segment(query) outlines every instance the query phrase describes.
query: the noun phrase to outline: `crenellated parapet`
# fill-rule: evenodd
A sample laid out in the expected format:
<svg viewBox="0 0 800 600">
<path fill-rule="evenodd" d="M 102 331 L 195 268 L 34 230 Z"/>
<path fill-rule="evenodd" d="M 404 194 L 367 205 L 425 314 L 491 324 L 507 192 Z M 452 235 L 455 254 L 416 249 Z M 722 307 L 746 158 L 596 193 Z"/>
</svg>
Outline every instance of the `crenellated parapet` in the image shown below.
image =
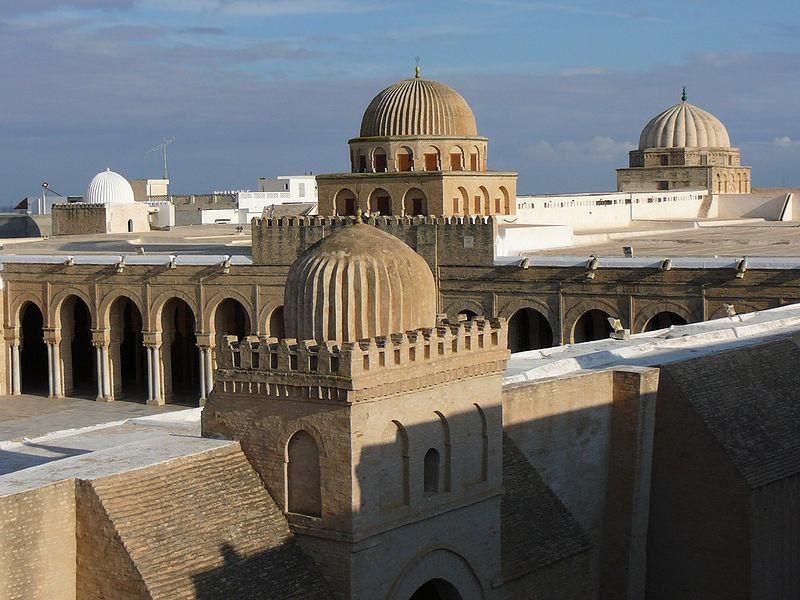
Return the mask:
<svg viewBox="0 0 800 600">
<path fill-rule="evenodd" d="M 227 336 L 218 358 L 218 369 L 215 375 L 215 389 L 222 392 L 252 394 L 277 398 L 287 398 L 349 403 L 406 392 L 461 379 L 503 372 L 508 358 L 506 321 L 498 319 L 476 319 L 459 323 L 439 322 L 437 326 L 339 344 L 309 340 L 281 339 L 253 336 L 240 340 L 234 336 Z"/>
<path fill-rule="evenodd" d="M 363 218 L 363 221 L 402 240 L 426 260 L 434 273 L 438 265 L 492 265 L 497 225 L 495 217 L 469 216 L 457 217 L 409 216 L 399 217 L 379 216 Z M 288 266 L 310 246 L 339 229 L 355 223 L 356 217 L 308 216 L 304 217 L 256 218 L 252 222 L 253 260 L 255 264 Z"/>
</svg>

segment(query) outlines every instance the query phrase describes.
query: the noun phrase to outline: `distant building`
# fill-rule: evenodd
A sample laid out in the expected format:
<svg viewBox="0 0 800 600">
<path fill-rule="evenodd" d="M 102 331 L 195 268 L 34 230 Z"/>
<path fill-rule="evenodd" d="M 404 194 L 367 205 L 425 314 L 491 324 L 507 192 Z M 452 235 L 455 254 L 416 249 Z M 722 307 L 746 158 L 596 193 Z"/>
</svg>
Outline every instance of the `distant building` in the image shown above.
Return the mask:
<svg viewBox="0 0 800 600">
<path fill-rule="evenodd" d="M 74 234 L 141 232 L 150 231 L 149 215 L 151 208 L 145 204 L 134 201 L 134 193 L 130 183 L 121 175 L 108 169 L 94 177 L 90 182 L 85 196 L 82 202 L 75 202 L 52 205 L 53 235 Z"/>
<path fill-rule="evenodd" d="M 681 103 L 667 109 L 648 122 L 641 133 L 638 148 L 629 152 L 629 167 L 617 170 L 617 186 L 620 191 L 671 190 L 687 188 L 707 188 L 711 194 L 745 194 L 750 192 L 750 167 L 740 166 L 740 149 L 732 147 L 727 130 L 720 120 L 710 113 L 686 102 L 685 89 Z"/>
</svg>

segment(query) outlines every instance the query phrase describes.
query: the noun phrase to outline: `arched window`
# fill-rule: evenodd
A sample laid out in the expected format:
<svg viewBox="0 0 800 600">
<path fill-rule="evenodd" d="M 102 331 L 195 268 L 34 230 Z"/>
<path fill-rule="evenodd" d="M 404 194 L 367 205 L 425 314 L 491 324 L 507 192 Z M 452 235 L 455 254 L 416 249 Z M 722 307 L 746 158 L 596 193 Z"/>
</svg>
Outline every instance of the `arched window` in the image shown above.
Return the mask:
<svg viewBox="0 0 800 600">
<path fill-rule="evenodd" d="M 319 458 L 319 452 L 315 440 L 306 432 L 301 430 L 294 434 L 287 444 L 287 465 L 286 469 L 287 489 L 287 511 L 317 517 L 321 516 L 321 482 Z"/>
<path fill-rule="evenodd" d="M 382 188 L 376 188 L 370 195 L 368 204 L 370 213 L 372 214 L 379 213 L 384 216 L 388 216 L 392 215 L 392 200 L 389 192 Z"/>
<path fill-rule="evenodd" d="M 346 188 L 342 188 L 336 195 L 334 202 L 334 207 L 336 216 L 351 216 L 356 214 L 356 207 L 357 203 L 355 194 L 350 190 Z"/>
<path fill-rule="evenodd" d="M 440 459 L 439 453 L 436 449 L 432 448 L 426 452 L 424 459 L 424 491 L 426 495 L 435 494 L 439 492 L 439 481 Z"/>
<path fill-rule="evenodd" d="M 404 201 L 404 210 L 405 214 L 411 216 L 424 215 L 428 214 L 427 198 L 424 192 L 418 188 L 412 188 L 406 193 Z"/>
<path fill-rule="evenodd" d="M 424 162 L 426 171 L 436 171 L 440 170 L 440 157 L 439 150 L 432 146 L 430 146 L 424 150 Z"/>
<path fill-rule="evenodd" d="M 379 147 L 374 150 L 373 155 L 373 171 L 377 173 L 386 172 L 387 170 L 387 158 L 386 153 L 384 149 Z"/>
<path fill-rule="evenodd" d="M 408 438 L 404 427 L 397 421 L 393 421 L 387 428 L 382 437 L 381 454 L 380 489 L 380 506 L 382 510 L 392 509 L 409 503 L 409 489 L 408 466 L 409 457 Z"/>
<path fill-rule="evenodd" d="M 134 230 L 134 223 L 133 219 L 128 219 L 127 224 L 127 231 L 129 232 L 133 232 Z"/>
<path fill-rule="evenodd" d="M 411 149 L 407 147 L 402 147 L 397 152 L 396 159 L 397 171 L 405 172 L 413 170 L 413 153 Z"/>
<path fill-rule="evenodd" d="M 270 337 L 275 337 L 281 339 L 285 338 L 284 321 L 284 309 L 282 305 L 273 310 L 269 318 L 269 326 L 268 331 Z"/>
</svg>

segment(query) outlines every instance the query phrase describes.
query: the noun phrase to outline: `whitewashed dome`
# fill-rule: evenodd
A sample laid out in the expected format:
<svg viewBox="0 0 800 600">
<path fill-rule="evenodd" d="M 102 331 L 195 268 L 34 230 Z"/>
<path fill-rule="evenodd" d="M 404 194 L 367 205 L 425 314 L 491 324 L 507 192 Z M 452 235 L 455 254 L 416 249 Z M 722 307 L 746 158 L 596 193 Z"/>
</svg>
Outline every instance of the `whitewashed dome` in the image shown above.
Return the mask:
<svg viewBox="0 0 800 600">
<path fill-rule="evenodd" d="M 656 148 L 704 147 L 731 147 L 730 139 L 727 130 L 720 120 L 710 113 L 683 100 L 681 103 L 671 107 L 656 116 L 645 126 L 641 133 L 639 143 L 639 149 Z"/>
<path fill-rule="evenodd" d="M 342 228 L 308 248 L 291 266 L 285 286 L 284 305 L 284 320 L 286 337 L 299 339 L 332 340 L 343 342 L 436 326 L 437 291 L 432 272 L 424 259 L 401 240 L 369 224 L 354 224 Z"/>
<path fill-rule="evenodd" d="M 418 66 L 416 77 L 398 82 L 381 91 L 369 104 L 363 115 L 360 132 L 360 137 L 429 136 L 477 136 L 477 128 L 474 114 L 466 101 L 458 92 L 446 85 L 436 81 L 420 78 Z"/>
<path fill-rule="evenodd" d="M 106 171 L 101 172 L 94 176 L 90 182 L 84 198 L 84 202 L 96 204 L 131 204 L 135 202 L 133 190 L 129 182 L 121 175 L 107 168 Z"/>
</svg>

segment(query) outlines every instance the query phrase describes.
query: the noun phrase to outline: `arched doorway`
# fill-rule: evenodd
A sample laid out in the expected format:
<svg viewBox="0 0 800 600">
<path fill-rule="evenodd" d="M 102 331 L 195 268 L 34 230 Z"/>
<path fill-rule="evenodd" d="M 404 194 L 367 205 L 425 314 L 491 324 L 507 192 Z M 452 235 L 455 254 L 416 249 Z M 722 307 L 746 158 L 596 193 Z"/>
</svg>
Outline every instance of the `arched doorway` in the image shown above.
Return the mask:
<svg viewBox="0 0 800 600">
<path fill-rule="evenodd" d="M 95 398 L 97 392 L 96 373 L 96 353 L 93 347 L 91 329 L 91 314 L 88 306 L 79 296 L 69 296 L 61 305 L 61 333 L 60 352 L 63 368 L 64 391 L 66 395 Z"/>
<path fill-rule="evenodd" d="M 404 211 L 406 215 L 412 216 L 416 216 L 420 215 L 424 216 L 428 214 L 427 198 L 423 191 L 418 188 L 412 188 L 406 193 L 404 203 Z"/>
<path fill-rule="evenodd" d="M 163 307 L 161 317 L 162 339 L 162 354 L 165 395 L 167 400 L 195 405 L 200 394 L 199 365 L 199 354 L 195 331 L 195 318 L 192 310 L 188 304 L 180 298 L 171 298 Z"/>
<path fill-rule="evenodd" d="M 593 309 L 583 313 L 576 323 L 573 330 L 572 339 L 573 343 L 579 343 L 608 338 L 612 330 L 610 323 L 608 322 L 609 314 L 604 311 L 597 309 Z"/>
<path fill-rule="evenodd" d="M 392 215 L 392 200 L 388 192 L 382 188 L 377 188 L 371 193 L 368 205 L 371 214 L 379 213 L 384 216 L 388 216 Z"/>
<path fill-rule="evenodd" d="M 669 311 L 662 311 L 650 318 L 645 325 L 643 331 L 653 331 L 661 329 L 665 329 L 675 325 L 683 325 L 687 324 L 686 319 L 677 313 Z"/>
<path fill-rule="evenodd" d="M 354 193 L 350 190 L 345 188 L 339 191 L 336 196 L 334 202 L 335 214 L 338 216 L 352 216 L 356 214 L 357 201 Z"/>
<path fill-rule="evenodd" d="M 111 307 L 110 314 L 111 333 L 110 354 L 113 394 L 115 398 L 123 397 L 129 400 L 145 400 L 147 392 L 147 382 L 146 359 L 143 343 L 141 312 L 134 301 L 127 297 L 121 296 L 115 300 Z"/>
<path fill-rule="evenodd" d="M 522 308 L 514 313 L 508 321 L 508 347 L 512 353 L 549 347 L 553 346 L 553 335 L 551 326 L 544 315 L 540 312 L 531 308 Z"/>
<path fill-rule="evenodd" d="M 411 149 L 407 147 L 402 147 L 397 152 L 396 159 L 397 171 L 406 172 L 411 171 L 413 166 L 413 153 Z"/>
<path fill-rule="evenodd" d="M 432 579 L 424 584 L 413 593 L 409 600 L 461 600 L 462 597 L 454 586 L 448 582 L 442 579 Z"/>
<path fill-rule="evenodd" d="M 373 171 L 377 173 L 387 172 L 387 157 L 386 153 L 384 149 L 379 147 L 374 150 L 373 155 Z"/>
<path fill-rule="evenodd" d="M 39 307 L 33 302 L 26 302 L 21 309 L 21 347 L 20 351 L 21 373 L 21 392 L 27 394 L 46 395 L 48 386 L 48 366 L 47 351 L 44 339 L 43 328 L 44 322 L 42 313 Z"/>
<path fill-rule="evenodd" d="M 224 347 L 223 338 L 228 335 L 236 335 L 240 340 L 251 334 L 251 326 L 249 317 L 245 308 L 238 300 L 231 298 L 226 298 L 218 305 L 214 314 L 213 322 L 215 338 L 215 351 L 218 351 Z"/>
</svg>

